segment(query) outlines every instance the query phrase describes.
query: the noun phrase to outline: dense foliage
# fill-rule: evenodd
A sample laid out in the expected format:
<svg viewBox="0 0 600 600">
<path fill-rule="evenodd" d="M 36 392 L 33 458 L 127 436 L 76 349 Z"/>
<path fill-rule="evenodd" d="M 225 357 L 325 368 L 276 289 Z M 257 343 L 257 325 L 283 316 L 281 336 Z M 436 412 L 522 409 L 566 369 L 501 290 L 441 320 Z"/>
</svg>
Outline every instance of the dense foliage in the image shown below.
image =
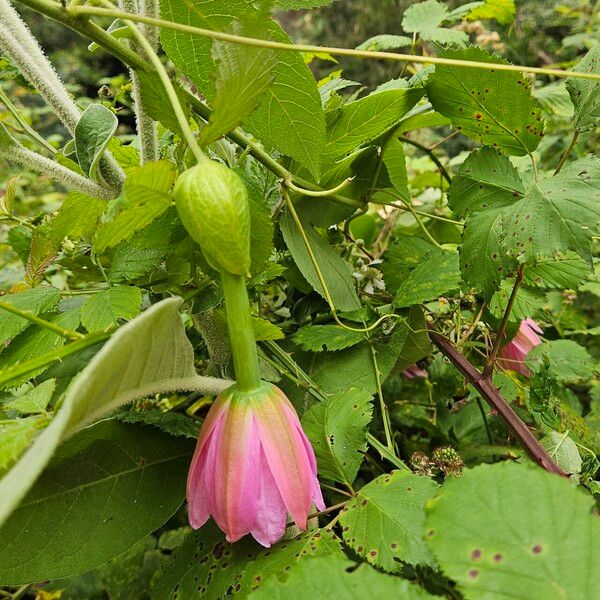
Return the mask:
<svg viewBox="0 0 600 600">
<path fill-rule="evenodd" d="M 600 252 L 600 48 L 600 11 L 593 1 L 548 2 L 500 0 L 460 2 L 385 0 L 161 0 L 158 15 L 152 2 L 71 2 L 24 0 L 0 2 L 0 550 L 0 596 L 10 598 L 68 599 L 319 598 L 596 598 L 600 564 L 599 485 L 600 409 L 598 301 L 600 282 L 594 268 Z M 262 378 L 278 385 L 289 396 L 314 447 L 326 508 L 313 514 L 306 533 L 290 525 L 283 541 L 266 550 L 248 537 L 230 545 L 212 522 L 192 532 L 186 514 L 185 483 L 196 436 L 214 396 L 234 378 L 224 302 L 215 256 L 247 278 Z M 178 194 L 196 161 L 195 146 L 239 175 L 249 193 L 250 261 L 238 260 L 246 221 L 231 225 L 219 245 L 199 247 L 205 233 L 235 222 L 228 207 L 186 217 Z M 284 27 L 300 42 L 357 48 L 350 56 L 317 47 L 293 48 Z M 183 222 L 196 218 L 201 235 L 190 238 Z M 57 76 L 36 38 L 66 81 Z"/>
</svg>

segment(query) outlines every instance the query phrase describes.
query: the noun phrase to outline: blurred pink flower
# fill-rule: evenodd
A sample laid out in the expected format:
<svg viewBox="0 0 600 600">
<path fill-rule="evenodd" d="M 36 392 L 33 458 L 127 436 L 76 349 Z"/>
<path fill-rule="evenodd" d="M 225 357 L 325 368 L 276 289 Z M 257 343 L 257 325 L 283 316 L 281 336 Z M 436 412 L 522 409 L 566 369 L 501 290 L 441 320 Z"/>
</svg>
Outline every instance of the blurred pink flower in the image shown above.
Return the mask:
<svg viewBox="0 0 600 600">
<path fill-rule="evenodd" d="M 524 362 L 527 356 L 531 350 L 543 341 L 537 336 L 544 332 L 532 318 L 527 318 L 522 320 L 518 331 L 512 340 L 505 346 L 499 352 L 498 364 L 503 368 L 517 372 L 527 377 L 531 377 L 531 372 Z"/>
<path fill-rule="evenodd" d="M 203 424 L 188 475 L 187 494 L 190 525 L 197 530 L 212 516 L 217 524 L 225 533 L 228 541 L 234 542 L 249 533 L 263 546 L 269 547 L 284 535 L 288 513 L 299 528 L 304 530 L 313 504 L 320 510 L 325 509 L 317 477 L 317 470 L 314 452 L 301 427 L 296 411 L 281 390 L 272 384 L 264 383 L 259 389 L 252 392 L 241 392 L 233 385 L 217 397 Z"/>
<path fill-rule="evenodd" d="M 403 369 L 402 375 L 406 378 L 410 379 L 419 378 L 427 378 L 428 374 L 426 370 L 422 369 L 415 363 L 404 370 Z"/>
</svg>

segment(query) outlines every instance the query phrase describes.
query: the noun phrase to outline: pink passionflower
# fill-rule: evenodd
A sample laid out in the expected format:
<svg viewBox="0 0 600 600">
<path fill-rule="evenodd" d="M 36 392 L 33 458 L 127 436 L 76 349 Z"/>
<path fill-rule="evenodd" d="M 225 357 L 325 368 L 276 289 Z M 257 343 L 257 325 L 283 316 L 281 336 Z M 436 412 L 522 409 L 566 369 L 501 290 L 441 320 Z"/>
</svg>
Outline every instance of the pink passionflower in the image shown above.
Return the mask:
<svg viewBox="0 0 600 600">
<path fill-rule="evenodd" d="M 531 372 L 525 363 L 525 359 L 531 350 L 543 341 L 537 336 L 544 332 L 535 321 L 529 317 L 521 321 L 518 332 L 510 342 L 500 350 L 498 362 L 501 367 L 517 372 L 527 377 L 531 377 Z"/>
<path fill-rule="evenodd" d="M 197 530 L 212 516 L 229 541 L 234 542 L 249 533 L 263 546 L 268 547 L 283 537 L 289 514 L 299 528 L 305 530 L 313 504 L 321 511 L 324 505 L 318 481 L 315 454 L 302 429 L 295 409 L 280 389 L 264 381 L 260 388 L 252 392 L 241 392 L 234 385 L 219 395 L 210 410 L 203 424 L 189 471 L 187 483 L 187 496 L 190 525 Z"/>
<path fill-rule="evenodd" d="M 406 368 L 402 373 L 403 376 L 408 379 L 421 378 L 427 378 L 428 374 L 426 370 L 422 369 L 415 363 L 414 364 Z"/>
</svg>

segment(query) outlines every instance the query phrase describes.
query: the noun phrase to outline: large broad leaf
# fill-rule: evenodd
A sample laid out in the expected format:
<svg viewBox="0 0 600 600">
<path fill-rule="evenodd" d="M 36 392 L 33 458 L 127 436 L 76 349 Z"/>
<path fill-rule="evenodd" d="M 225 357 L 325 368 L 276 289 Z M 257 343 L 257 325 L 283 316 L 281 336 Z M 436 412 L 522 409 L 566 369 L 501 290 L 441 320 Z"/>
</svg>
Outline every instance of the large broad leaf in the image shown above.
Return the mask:
<svg viewBox="0 0 600 600">
<path fill-rule="evenodd" d="M 81 307 L 81 321 L 84 327 L 90 332 L 109 328 L 117 325 L 120 319 L 130 320 L 139 313 L 142 299 L 141 289 L 131 286 L 116 286 L 92 295 Z"/>
<path fill-rule="evenodd" d="M 327 141 L 322 154 L 322 160 L 324 165 L 354 150 L 361 145 L 378 137 L 400 120 L 416 103 L 423 95 L 423 89 L 398 89 L 374 93 L 366 97 L 346 104 L 340 109 L 328 115 L 328 124 Z"/>
<path fill-rule="evenodd" d="M 523 184 L 517 170 L 506 156 L 488 146 L 484 146 L 470 154 L 461 167 L 460 171 L 453 179 L 448 195 L 449 207 L 459 216 L 464 216 L 477 211 L 508 206 L 523 196 L 525 192 Z"/>
<path fill-rule="evenodd" d="M 118 126 L 118 120 L 114 113 L 101 104 L 90 104 L 83 112 L 75 128 L 74 139 L 78 162 L 84 174 L 94 180 L 98 180 L 97 173 L 100 160 Z"/>
<path fill-rule="evenodd" d="M 279 52 L 271 49 L 227 43 L 220 41 L 214 41 L 212 49 L 212 56 L 216 64 L 215 94 L 212 100 L 213 111 L 208 124 L 201 132 L 200 141 L 206 144 L 218 139 L 235 128 L 257 108 L 259 101 L 274 79 L 274 70 L 278 63 Z M 264 23 L 264 14 L 261 12 L 244 17 L 234 24 L 233 32 L 238 35 L 257 38 L 265 38 Z"/>
<path fill-rule="evenodd" d="M 576 161 L 556 175 L 541 182 L 530 190 L 524 198 L 510 206 L 504 212 L 503 220 L 504 230 L 504 246 L 507 252 L 522 262 L 532 263 L 541 257 L 551 256 L 561 251 L 573 250 L 587 260 L 591 260 L 590 244 L 592 235 L 597 231 L 600 225 L 600 159 L 592 156 L 587 156 Z"/>
<path fill-rule="evenodd" d="M 351 311 L 359 309 L 361 305 L 355 287 L 350 268 L 320 234 L 308 223 L 304 223 L 303 228 L 327 286 L 336 309 L 340 311 Z M 296 264 L 305 278 L 320 295 L 325 297 L 325 293 L 306 247 L 304 240 L 289 212 L 285 214 L 280 221 L 280 227 L 286 244 Z"/>
<path fill-rule="evenodd" d="M 309 532 L 290 541 L 284 541 L 266 550 L 248 536 L 232 545 L 226 542 L 224 536 L 213 523 L 209 522 L 198 531 L 188 536 L 184 543 L 174 551 L 173 555 L 159 572 L 154 583 L 152 596 L 153 600 L 170 600 L 201 597 L 216 598 L 224 597 L 231 588 L 245 596 L 252 590 L 257 588 L 270 578 L 276 579 L 297 562 L 312 556 L 329 556 L 339 552 L 339 543 L 333 534 L 322 530 Z"/>
<path fill-rule="evenodd" d="M 583 132 L 588 131 L 596 127 L 600 113 L 600 82 L 597 80 L 591 80 L 570 78 L 566 80 L 566 86 L 569 93 L 575 109 L 575 129 L 579 132 Z M 577 71 L 600 74 L 600 47 L 593 47 L 573 70 Z"/>
<path fill-rule="evenodd" d="M 148 163 L 130 173 L 127 178 L 124 186 L 125 202 L 123 209 L 115 218 L 102 224 L 97 230 L 94 240 L 94 250 L 99 253 L 131 237 L 133 233 L 142 229 L 148 225 L 168 209 L 172 201 L 169 193 L 174 182 L 176 172 L 174 164 L 164 160 Z"/>
<path fill-rule="evenodd" d="M 0 530 L 0 545 L 3 549 L 0 558 L 0 583 L 14 585 L 66 576 L 86 571 L 122 553 L 166 522 L 182 503 L 185 493 L 185 478 L 193 447 L 192 441 L 166 435 L 154 429 L 106 421 L 78 433 L 62 446 L 22 503 Z M 35 551 L 31 547 L 32 538 L 38 540 Z"/>
<path fill-rule="evenodd" d="M 60 293 L 56 288 L 48 286 L 42 286 L 13 294 L 8 294 L 0 298 L 1 302 L 8 304 L 17 309 L 36 315 L 53 309 L 58 303 L 60 299 Z M 0 307 L 0 344 L 4 344 L 12 339 L 29 326 L 31 321 L 11 313 Z"/>
<path fill-rule="evenodd" d="M 395 471 L 389 474 L 383 475 L 364 486 L 345 508 L 340 518 L 344 541 L 358 554 L 372 564 L 389 572 L 401 571 L 403 567 L 401 561 L 411 564 L 433 564 L 432 557 L 423 538 L 425 519 L 424 503 L 435 494 L 438 485 L 430 479 L 403 471 Z"/>
<path fill-rule="evenodd" d="M 291 569 L 283 581 L 272 578 L 266 584 L 250 595 L 251 600 L 285 600 L 305 598 L 334 598 L 338 600 L 389 599 L 398 598 L 405 600 L 422 600 L 435 598 L 419 587 L 399 578 L 379 572 L 364 564 L 356 568 L 353 562 L 341 556 L 311 558 L 301 561 Z"/>
<path fill-rule="evenodd" d="M 435 73 L 430 77 L 426 86 L 428 96 L 435 110 L 451 119 L 456 128 L 475 140 L 491 146 L 511 155 L 521 156 L 532 152 L 538 145 L 543 134 L 543 126 L 540 106 L 531 94 L 531 86 L 526 76 L 510 71 L 476 69 L 451 65 L 436 65 Z M 503 59 L 488 53 L 481 48 L 471 47 L 464 50 L 446 50 L 439 55 L 443 58 L 500 63 L 507 63 Z"/>
<path fill-rule="evenodd" d="M 71 385 L 56 415 L 48 427 L 37 437 L 32 445 L 11 470 L 0 481 L 0 523 L 4 522 L 25 495 L 49 461 L 59 444 L 79 430 L 109 414 L 119 406 L 131 401 L 159 391 L 193 389 L 200 385 L 193 366 L 193 350 L 185 335 L 184 328 L 177 310 L 182 301 L 178 297 L 157 303 L 141 315 L 118 330 L 111 339 L 94 357 Z M 220 380 L 213 380 L 215 392 L 221 389 Z"/>
<path fill-rule="evenodd" d="M 355 478 L 367 448 L 367 428 L 372 416 L 372 396 L 367 392 L 353 388 L 347 391 L 337 393 L 308 410 L 303 416 L 302 425 L 313 446 L 316 455 L 319 473 L 322 477 L 351 485 Z"/>
<path fill-rule="evenodd" d="M 440 26 L 450 15 L 446 6 L 442 3 L 436 0 L 425 0 L 427 1 L 412 4 L 405 10 L 402 21 L 402 27 L 405 32 L 418 34 L 422 39 L 439 43 L 463 43 L 468 41 L 468 35 L 463 31 L 442 28 Z"/>
<path fill-rule="evenodd" d="M 552 376 L 559 381 L 566 383 L 576 383 L 583 382 L 591 378 L 598 364 L 584 347 L 571 340 L 558 340 L 544 342 L 531 350 L 526 359 L 527 365 L 535 372 L 540 372 L 545 365 L 549 366 Z"/>
<path fill-rule="evenodd" d="M 456 581 L 459 589 L 467 599 L 488 600 L 547 598 L 594 598 L 597 594 L 597 566 L 600 562 L 600 521 L 592 512 L 595 501 L 568 481 L 537 468 L 506 462 L 464 471 L 460 478 L 447 480 L 436 497 L 427 504 L 426 538 L 445 575 Z"/>
</svg>

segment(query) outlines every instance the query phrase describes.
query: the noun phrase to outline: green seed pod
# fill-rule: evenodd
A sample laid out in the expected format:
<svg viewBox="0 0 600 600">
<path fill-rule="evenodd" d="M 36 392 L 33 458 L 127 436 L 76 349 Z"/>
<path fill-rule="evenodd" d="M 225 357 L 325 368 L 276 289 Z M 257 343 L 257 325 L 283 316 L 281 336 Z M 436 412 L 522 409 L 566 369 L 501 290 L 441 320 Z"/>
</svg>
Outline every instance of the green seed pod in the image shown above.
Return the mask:
<svg viewBox="0 0 600 600">
<path fill-rule="evenodd" d="M 178 179 L 174 191 L 176 206 L 180 217 L 188 233 L 200 246 L 209 264 L 218 271 L 238 275 L 248 276 L 250 268 L 250 214 L 247 190 L 242 180 L 235 172 L 223 165 L 211 160 L 203 160 L 198 164 L 184 172 Z"/>
</svg>

